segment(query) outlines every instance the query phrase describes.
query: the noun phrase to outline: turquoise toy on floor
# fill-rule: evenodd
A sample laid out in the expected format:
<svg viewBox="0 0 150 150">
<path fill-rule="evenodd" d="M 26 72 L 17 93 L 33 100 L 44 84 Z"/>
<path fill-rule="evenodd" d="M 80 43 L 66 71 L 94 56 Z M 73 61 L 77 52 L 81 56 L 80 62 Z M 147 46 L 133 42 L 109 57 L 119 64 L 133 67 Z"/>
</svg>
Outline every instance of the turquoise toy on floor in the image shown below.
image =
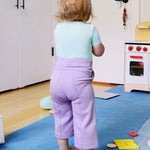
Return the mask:
<svg viewBox="0 0 150 150">
<path fill-rule="evenodd" d="M 40 107 L 43 109 L 52 109 L 52 101 L 51 96 L 47 96 L 49 97 L 45 97 L 41 99 L 40 103 Z"/>
</svg>

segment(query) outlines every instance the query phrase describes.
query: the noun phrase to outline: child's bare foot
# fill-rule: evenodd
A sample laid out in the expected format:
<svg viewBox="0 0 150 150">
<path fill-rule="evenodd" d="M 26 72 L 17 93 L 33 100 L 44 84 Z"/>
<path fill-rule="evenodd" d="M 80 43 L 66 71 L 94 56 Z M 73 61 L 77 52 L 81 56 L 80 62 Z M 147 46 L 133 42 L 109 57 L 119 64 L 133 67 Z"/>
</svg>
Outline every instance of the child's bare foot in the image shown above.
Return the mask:
<svg viewBox="0 0 150 150">
<path fill-rule="evenodd" d="M 81 150 L 73 147 L 69 147 L 69 150 Z"/>
<path fill-rule="evenodd" d="M 49 114 L 53 114 L 53 110 L 51 108 L 49 111 Z"/>
</svg>

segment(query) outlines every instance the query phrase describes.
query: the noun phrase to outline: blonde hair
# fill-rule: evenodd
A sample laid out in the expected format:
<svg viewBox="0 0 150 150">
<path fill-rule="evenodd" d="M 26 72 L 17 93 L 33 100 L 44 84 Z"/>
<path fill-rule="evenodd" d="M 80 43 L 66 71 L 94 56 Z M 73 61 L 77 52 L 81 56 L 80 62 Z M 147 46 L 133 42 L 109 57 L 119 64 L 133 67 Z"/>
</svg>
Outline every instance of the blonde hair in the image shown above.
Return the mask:
<svg viewBox="0 0 150 150">
<path fill-rule="evenodd" d="M 56 17 L 59 22 L 64 21 L 78 21 L 87 22 L 90 18 L 90 17 L 92 18 L 93 16 L 92 11 L 92 7 L 91 0 L 59 0 L 58 5 L 59 8 L 57 13 L 56 16 Z"/>
</svg>

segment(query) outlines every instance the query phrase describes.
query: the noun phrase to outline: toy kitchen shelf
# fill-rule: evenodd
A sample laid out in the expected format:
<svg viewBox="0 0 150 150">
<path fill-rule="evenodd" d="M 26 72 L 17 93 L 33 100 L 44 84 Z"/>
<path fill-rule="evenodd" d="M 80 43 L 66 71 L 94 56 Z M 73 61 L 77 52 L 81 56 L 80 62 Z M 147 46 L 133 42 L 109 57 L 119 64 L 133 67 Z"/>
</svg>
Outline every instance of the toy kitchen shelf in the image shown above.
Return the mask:
<svg viewBox="0 0 150 150">
<path fill-rule="evenodd" d="M 138 26 L 135 28 L 142 29 L 146 29 L 150 28 L 150 26 Z"/>
</svg>

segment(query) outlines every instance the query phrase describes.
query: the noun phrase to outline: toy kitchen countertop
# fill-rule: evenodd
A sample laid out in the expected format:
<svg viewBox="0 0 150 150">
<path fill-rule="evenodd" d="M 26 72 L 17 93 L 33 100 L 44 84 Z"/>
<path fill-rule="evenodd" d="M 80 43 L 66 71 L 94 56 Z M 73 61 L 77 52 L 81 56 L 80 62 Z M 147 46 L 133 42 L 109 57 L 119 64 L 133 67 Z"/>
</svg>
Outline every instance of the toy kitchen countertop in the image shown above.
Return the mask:
<svg viewBox="0 0 150 150">
<path fill-rule="evenodd" d="M 137 25 L 135 31 L 135 40 L 138 41 L 142 41 L 140 42 L 146 41 L 150 41 L 150 21 L 146 22 L 143 22 Z"/>
</svg>

